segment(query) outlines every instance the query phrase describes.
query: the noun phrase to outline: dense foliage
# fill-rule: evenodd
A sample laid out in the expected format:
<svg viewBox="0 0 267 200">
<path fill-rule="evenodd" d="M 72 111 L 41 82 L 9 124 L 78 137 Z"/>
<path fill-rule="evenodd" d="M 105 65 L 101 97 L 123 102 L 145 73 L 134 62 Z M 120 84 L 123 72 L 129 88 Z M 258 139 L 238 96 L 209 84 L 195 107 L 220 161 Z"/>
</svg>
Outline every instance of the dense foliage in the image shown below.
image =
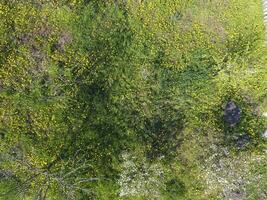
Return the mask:
<svg viewBox="0 0 267 200">
<path fill-rule="evenodd" d="M 266 119 L 262 114 L 267 108 L 266 87 L 267 73 L 266 52 L 262 5 L 260 0 L 215 0 L 209 1 L 189 0 L 7 0 L 0 0 L 0 186 L 0 199 L 37 199 L 41 200 L 50 199 L 167 199 L 187 200 L 228 199 L 267 199 L 267 181 L 265 143 L 263 135 L 266 126 Z M 238 107 L 240 116 L 235 124 L 228 124 L 225 120 L 225 106 L 231 101 Z"/>
</svg>

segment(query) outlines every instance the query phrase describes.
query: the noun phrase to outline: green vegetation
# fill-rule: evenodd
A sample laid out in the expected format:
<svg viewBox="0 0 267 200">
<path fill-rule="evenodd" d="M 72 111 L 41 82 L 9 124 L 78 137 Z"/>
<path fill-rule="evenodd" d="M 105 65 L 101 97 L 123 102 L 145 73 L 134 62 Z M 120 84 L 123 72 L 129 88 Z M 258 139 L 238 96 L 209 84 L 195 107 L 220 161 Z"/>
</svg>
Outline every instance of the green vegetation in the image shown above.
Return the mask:
<svg viewBox="0 0 267 200">
<path fill-rule="evenodd" d="M 258 0 L 152 0 L 0 0 L 0 158 L 0 199 L 6 200 L 35 199 L 41 200 L 82 199 L 97 199 L 140 200 L 144 199 L 177 200 L 239 199 L 258 200 L 267 198 L 266 141 L 262 136 L 266 127 L 266 118 L 261 114 L 267 111 L 266 90 L 267 70 L 266 63 L 267 50 L 264 43 L 265 33 L 263 21 L 262 2 Z M 240 120 L 234 125 L 229 125 L 224 118 L 225 108 L 228 102 L 234 102 L 241 110 Z"/>
</svg>

